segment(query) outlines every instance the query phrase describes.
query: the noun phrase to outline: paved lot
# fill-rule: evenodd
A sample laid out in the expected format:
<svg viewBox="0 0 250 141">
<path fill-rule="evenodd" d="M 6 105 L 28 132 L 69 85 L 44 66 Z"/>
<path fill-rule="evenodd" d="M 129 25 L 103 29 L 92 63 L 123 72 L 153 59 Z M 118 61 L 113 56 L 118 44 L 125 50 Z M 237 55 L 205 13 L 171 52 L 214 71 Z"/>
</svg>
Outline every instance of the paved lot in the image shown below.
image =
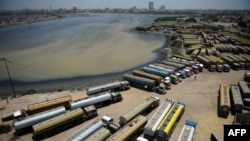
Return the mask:
<svg viewBox="0 0 250 141">
<path fill-rule="evenodd" d="M 193 120 L 197 122 L 197 126 L 194 137 L 194 141 L 204 141 L 209 140 L 211 132 L 216 132 L 223 137 L 223 125 L 227 124 L 231 124 L 233 120 L 233 116 L 229 115 L 227 119 L 221 118 L 217 116 L 217 100 L 219 85 L 220 83 L 235 84 L 242 79 L 244 72 L 243 70 L 239 71 L 232 71 L 228 73 L 209 72 L 205 69 L 202 73 L 198 74 L 196 80 L 194 80 L 194 76 L 185 79 L 177 85 L 172 85 L 172 89 L 168 91 L 166 95 L 160 95 L 152 92 L 148 92 L 140 89 L 132 88 L 126 91 L 122 91 L 123 101 L 98 109 L 99 116 L 96 118 L 101 118 L 102 116 L 107 115 L 113 118 L 115 122 L 119 123 L 119 116 L 123 114 L 134 107 L 149 96 L 156 96 L 160 98 L 161 102 L 166 98 L 170 98 L 181 102 L 186 104 L 186 108 L 184 113 L 176 127 L 169 141 L 176 141 L 183 125 L 186 119 Z M 4 108 L 0 111 L 0 115 L 15 110 L 26 107 L 27 105 L 48 99 L 52 99 L 58 97 L 66 95 L 71 95 L 74 100 L 81 98 L 86 97 L 86 91 L 74 91 L 70 92 L 65 90 L 64 92 L 56 93 L 40 94 L 25 96 L 18 98 L 10 100 L 10 104 L 6 104 L 6 100 L 0 100 L 0 107 Z M 54 136 L 45 140 L 49 141 L 62 140 L 68 137 L 90 121 L 85 122 L 72 128 Z M 13 129 L 11 133 L 7 134 L 1 134 L 0 136 L 1 140 L 6 141 L 13 136 Z M 28 134 L 21 137 L 20 138 L 21 141 L 27 141 L 32 139 L 32 134 Z M 153 111 L 147 115 L 148 119 L 151 117 L 156 110 Z M 8 122 L 4 122 L 7 123 L 12 124 L 12 120 Z"/>
</svg>

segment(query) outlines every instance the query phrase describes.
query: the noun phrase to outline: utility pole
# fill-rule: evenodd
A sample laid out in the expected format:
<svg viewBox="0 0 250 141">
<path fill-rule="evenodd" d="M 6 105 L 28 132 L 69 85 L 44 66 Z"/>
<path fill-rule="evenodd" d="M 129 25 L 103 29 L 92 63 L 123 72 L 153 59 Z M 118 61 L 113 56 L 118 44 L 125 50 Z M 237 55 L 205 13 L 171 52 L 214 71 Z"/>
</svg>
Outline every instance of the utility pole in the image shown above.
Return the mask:
<svg viewBox="0 0 250 141">
<path fill-rule="evenodd" d="M 10 84 L 15 98 L 16 98 L 16 94 L 15 93 L 13 84 L 11 78 L 8 67 L 7 62 L 9 63 L 13 63 L 5 58 L 0 58 L 0 61 L 4 61 L 5 63 L 6 68 L 8 73 Z"/>
</svg>

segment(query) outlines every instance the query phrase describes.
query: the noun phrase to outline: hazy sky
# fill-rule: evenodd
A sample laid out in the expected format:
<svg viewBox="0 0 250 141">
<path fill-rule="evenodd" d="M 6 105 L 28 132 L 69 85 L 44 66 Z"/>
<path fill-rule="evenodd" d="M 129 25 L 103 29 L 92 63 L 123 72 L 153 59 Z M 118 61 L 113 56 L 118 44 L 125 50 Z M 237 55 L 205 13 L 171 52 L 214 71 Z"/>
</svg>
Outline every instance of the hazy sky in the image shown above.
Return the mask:
<svg viewBox="0 0 250 141">
<path fill-rule="evenodd" d="M 26 9 L 24 8 L 33 9 L 47 9 L 51 6 L 52 9 L 63 8 L 67 8 L 67 9 L 71 8 L 75 6 L 80 9 L 85 9 L 108 8 L 130 8 L 134 6 L 138 8 L 148 8 L 148 5 L 149 1 L 153 1 L 154 3 L 154 7 L 155 9 L 159 9 L 161 5 L 165 5 L 166 9 L 250 9 L 250 0 L 4 0 L 0 0 L 0 10 L 5 10 Z"/>
</svg>

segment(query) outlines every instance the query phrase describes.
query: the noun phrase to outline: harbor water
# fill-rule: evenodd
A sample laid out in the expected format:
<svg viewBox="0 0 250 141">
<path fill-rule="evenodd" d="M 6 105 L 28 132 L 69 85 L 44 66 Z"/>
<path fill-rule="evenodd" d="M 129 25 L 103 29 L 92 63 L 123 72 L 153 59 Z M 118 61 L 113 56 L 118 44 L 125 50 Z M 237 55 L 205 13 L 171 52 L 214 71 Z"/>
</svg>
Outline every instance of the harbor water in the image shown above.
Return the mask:
<svg viewBox="0 0 250 141">
<path fill-rule="evenodd" d="M 164 46 L 165 40 L 165 36 L 161 34 L 136 32 L 135 26 L 141 26 L 145 24 L 151 24 L 158 15 L 132 14 L 90 14 L 88 15 L 66 15 L 62 18 L 31 23 L 8 26 L 0 28 L 0 58 L 5 58 L 12 62 L 7 62 L 13 82 L 15 90 L 20 93 L 32 89 L 38 91 L 53 91 L 61 89 L 68 89 L 83 88 L 111 81 L 120 80 L 122 75 L 132 70 L 157 59 L 158 55 L 156 51 Z M 12 93 L 5 64 L 2 60 L 0 63 L 0 92 L 2 96 L 8 93 Z"/>
</svg>

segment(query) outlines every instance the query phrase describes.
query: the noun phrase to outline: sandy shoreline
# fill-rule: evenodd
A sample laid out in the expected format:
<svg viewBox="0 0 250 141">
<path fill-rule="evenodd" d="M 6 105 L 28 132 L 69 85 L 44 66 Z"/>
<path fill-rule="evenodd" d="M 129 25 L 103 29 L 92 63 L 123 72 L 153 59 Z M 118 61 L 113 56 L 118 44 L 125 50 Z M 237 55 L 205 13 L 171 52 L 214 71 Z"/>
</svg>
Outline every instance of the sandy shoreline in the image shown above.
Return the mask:
<svg viewBox="0 0 250 141">
<path fill-rule="evenodd" d="M 150 63 L 154 62 L 159 59 L 157 58 L 153 60 L 141 65 L 119 72 L 96 75 L 86 76 L 81 77 L 65 78 L 60 79 L 43 81 L 33 82 L 14 82 L 15 87 L 15 91 L 18 96 L 30 90 L 34 90 L 38 93 L 57 92 L 57 91 L 78 90 L 83 90 L 89 87 L 105 83 L 113 82 L 114 81 L 118 81 L 122 80 L 122 78 L 123 74 L 128 73 L 135 69 L 139 69 L 143 66 Z M 0 88 L 3 87 L 1 92 L 0 91 L 1 96 L 5 97 L 5 95 L 12 95 L 11 86 L 10 88 L 9 80 L 8 80 L 0 82 L 2 84 Z"/>
<path fill-rule="evenodd" d="M 7 23 L 0 23 L 0 28 L 5 28 L 3 27 L 9 26 L 23 24 L 30 24 L 34 22 L 38 22 L 42 21 L 49 20 L 57 19 L 59 17 L 57 16 L 49 16 L 47 17 L 41 17 L 37 19 L 29 19 L 26 21 L 19 22 Z"/>
</svg>

